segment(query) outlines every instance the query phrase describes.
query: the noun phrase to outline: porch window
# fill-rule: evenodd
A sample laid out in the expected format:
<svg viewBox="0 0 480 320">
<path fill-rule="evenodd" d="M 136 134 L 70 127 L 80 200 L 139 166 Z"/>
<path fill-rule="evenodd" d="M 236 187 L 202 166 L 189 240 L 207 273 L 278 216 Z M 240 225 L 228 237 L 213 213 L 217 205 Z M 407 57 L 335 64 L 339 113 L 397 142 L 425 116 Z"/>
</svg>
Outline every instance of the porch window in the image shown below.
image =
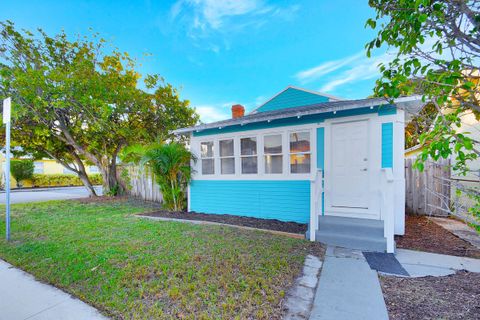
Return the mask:
<svg viewBox="0 0 480 320">
<path fill-rule="evenodd" d="M 277 134 L 275 135 L 268 135 L 264 136 L 264 144 L 265 166 L 265 174 L 281 174 L 282 172 L 283 155 L 282 154 L 282 134 Z"/>
<path fill-rule="evenodd" d="M 209 175 L 214 174 L 214 145 L 213 141 L 210 141 L 206 142 L 201 142 L 200 146 L 201 160 L 201 171 L 203 175 Z"/>
<path fill-rule="evenodd" d="M 235 169 L 234 146 L 234 141 L 233 139 L 230 139 L 226 140 L 220 140 L 219 143 L 220 158 L 221 170 L 221 174 L 233 174 L 235 173 Z"/>
<path fill-rule="evenodd" d="M 303 132 L 294 132 L 290 133 L 290 169 L 291 173 L 310 173 L 311 154 L 310 143 L 310 132 L 305 131 Z"/>
<path fill-rule="evenodd" d="M 242 174 L 256 174 L 258 170 L 257 165 L 258 160 L 257 157 L 257 141 L 256 137 L 251 137 L 247 138 L 240 138 L 241 154 L 241 164 Z"/>
</svg>

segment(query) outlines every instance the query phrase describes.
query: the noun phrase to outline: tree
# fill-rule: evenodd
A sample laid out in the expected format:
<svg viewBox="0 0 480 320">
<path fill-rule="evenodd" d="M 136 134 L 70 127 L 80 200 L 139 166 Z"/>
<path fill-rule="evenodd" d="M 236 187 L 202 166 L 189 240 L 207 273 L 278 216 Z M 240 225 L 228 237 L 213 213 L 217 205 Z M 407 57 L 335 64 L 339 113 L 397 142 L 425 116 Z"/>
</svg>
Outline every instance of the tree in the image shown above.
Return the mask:
<svg viewBox="0 0 480 320">
<path fill-rule="evenodd" d="M 79 37 L 74 41 L 70 41 L 64 31 L 51 38 L 39 28 L 37 35 L 27 31 L 18 32 L 11 22 L 2 22 L 0 33 L 1 41 L 0 48 L 2 62 L 0 66 L 0 95 L 12 97 L 14 114 L 13 129 L 13 143 L 33 152 L 46 154 L 78 174 L 93 196 L 94 192 L 82 162 L 87 161 L 97 166 L 102 174 L 105 194 L 118 189 L 120 185 L 117 175 L 117 156 L 121 149 L 133 143 L 147 143 L 157 140 L 173 139 L 170 131 L 181 126 L 192 126 L 198 121 L 198 116 L 187 100 L 181 100 L 177 90 L 167 83 L 158 75 L 147 75 L 142 80 L 147 91 L 139 89 L 141 76 L 136 70 L 138 66 L 134 59 L 116 49 L 108 50 L 106 41 L 95 34 L 90 37 Z"/>
<path fill-rule="evenodd" d="M 14 177 L 16 181 L 16 185 L 19 189 L 22 185 L 22 181 L 33 178 L 34 168 L 34 164 L 33 160 L 27 159 L 22 159 L 20 160 L 11 160 L 10 167 L 10 171 L 13 177 Z"/>
<path fill-rule="evenodd" d="M 167 209 L 177 211 L 185 209 L 186 205 L 186 196 L 185 191 L 187 186 L 191 179 L 192 174 L 191 161 L 196 161 L 195 156 L 180 143 L 174 142 L 166 144 L 161 144 L 155 143 L 147 146 L 141 145 L 132 145 L 124 149 L 121 154 L 122 161 L 134 163 L 138 165 L 146 166 L 151 169 L 161 189 L 164 205 Z"/>
<path fill-rule="evenodd" d="M 480 120 L 480 0 L 370 0 L 369 5 L 376 10 L 376 17 L 367 21 L 365 25 L 378 30 L 377 36 L 365 46 L 369 57 L 373 49 L 385 46 L 396 51 L 395 59 L 380 65 L 381 77 L 377 81 L 374 91 L 376 95 L 391 99 L 414 93 L 422 93 L 424 101 L 430 102 L 436 110 L 432 125 L 420 134 L 419 141 L 424 147 L 421 155 L 415 164 L 418 169 L 422 170 L 424 161 L 430 158 L 434 159 L 455 157 L 455 171 L 464 175 L 469 169 L 469 163 L 480 156 L 480 144 L 468 134 L 460 133 L 461 117 L 467 113 L 472 113 Z"/>
</svg>

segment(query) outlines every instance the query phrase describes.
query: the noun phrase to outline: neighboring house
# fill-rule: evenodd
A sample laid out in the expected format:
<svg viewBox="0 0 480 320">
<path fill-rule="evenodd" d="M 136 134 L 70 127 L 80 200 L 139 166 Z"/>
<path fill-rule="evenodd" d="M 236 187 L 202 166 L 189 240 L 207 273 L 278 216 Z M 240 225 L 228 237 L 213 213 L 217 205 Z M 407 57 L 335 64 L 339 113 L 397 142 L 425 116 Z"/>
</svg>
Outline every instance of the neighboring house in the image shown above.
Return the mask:
<svg viewBox="0 0 480 320">
<path fill-rule="evenodd" d="M 43 174 L 47 175 L 60 174 L 75 174 L 75 173 L 67 169 L 55 160 L 49 159 L 43 158 L 45 159 L 34 160 L 34 174 Z M 4 181 L 5 173 L 5 156 L 2 152 L 0 155 L 0 175 Z M 97 167 L 85 164 L 87 174 L 94 174 L 99 172 Z M 24 186 L 29 188 L 31 185 L 31 181 L 25 181 Z M 13 188 L 16 184 L 13 177 L 11 177 L 11 185 Z"/>
<path fill-rule="evenodd" d="M 188 198 L 188 210 L 193 211 L 218 214 L 228 214 L 296 222 L 309 224 L 308 238 L 328 243 L 366 249 L 392 252 L 394 248 L 393 234 L 404 234 L 405 183 L 404 178 L 404 108 L 418 105 L 418 98 L 402 98 L 397 100 L 395 105 L 390 105 L 383 99 L 341 100 L 331 96 L 294 87 L 287 88 L 247 115 L 243 115 L 243 108 L 240 104 L 232 107 L 233 119 L 176 130 L 175 134 L 189 134 L 192 152 L 199 158 L 194 165 L 195 173 L 189 187 Z"/>
</svg>

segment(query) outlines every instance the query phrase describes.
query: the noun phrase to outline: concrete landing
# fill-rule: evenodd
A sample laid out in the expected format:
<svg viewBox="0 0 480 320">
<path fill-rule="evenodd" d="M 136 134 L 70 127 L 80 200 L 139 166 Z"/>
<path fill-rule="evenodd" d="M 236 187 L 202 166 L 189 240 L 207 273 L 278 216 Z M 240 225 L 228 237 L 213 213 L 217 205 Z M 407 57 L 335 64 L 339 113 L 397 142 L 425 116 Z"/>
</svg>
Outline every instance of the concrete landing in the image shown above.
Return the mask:
<svg viewBox="0 0 480 320">
<path fill-rule="evenodd" d="M 327 250 L 315 297 L 314 304 L 310 318 L 312 320 L 334 319 L 338 320 L 345 319 L 351 320 L 362 319 L 377 320 L 384 319 L 388 319 L 388 314 L 378 278 L 377 273 L 369 267 L 361 251 L 355 250 L 345 249 L 329 246 Z"/>
<path fill-rule="evenodd" d="M 34 277 L 16 268 L 0 259 L 0 320 L 27 320 L 53 319 L 70 320 L 103 320 L 108 319 L 103 316 L 94 308 L 64 292 L 52 286 L 35 281 Z"/>
</svg>

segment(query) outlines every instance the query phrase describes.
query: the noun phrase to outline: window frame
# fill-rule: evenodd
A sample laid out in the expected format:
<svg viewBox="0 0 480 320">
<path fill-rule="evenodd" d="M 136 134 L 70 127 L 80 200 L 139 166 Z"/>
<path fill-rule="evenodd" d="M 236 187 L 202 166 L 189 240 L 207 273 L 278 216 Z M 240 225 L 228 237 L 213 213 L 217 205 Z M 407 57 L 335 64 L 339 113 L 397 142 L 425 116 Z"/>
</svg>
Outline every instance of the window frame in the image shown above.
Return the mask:
<svg viewBox="0 0 480 320">
<path fill-rule="evenodd" d="M 215 157 L 216 153 L 215 151 L 216 145 L 215 140 L 211 139 L 209 140 L 202 140 L 199 142 L 200 164 L 200 170 L 199 170 L 202 176 L 212 176 L 216 175 L 217 170 L 216 169 L 216 164 Z M 212 143 L 212 156 L 210 157 L 204 157 L 202 154 L 202 150 L 201 150 L 203 142 L 204 143 Z M 212 160 L 213 162 L 213 172 L 211 173 L 204 173 L 203 170 L 203 160 Z"/>
<path fill-rule="evenodd" d="M 260 159 L 260 155 L 259 153 L 261 149 L 259 147 L 260 145 L 261 135 L 257 134 L 251 134 L 247 135 L 242 135 L 238 137 L 239 145 L 239 158 L 240 170 L 239 174 L 243 176 L 247 176 L 258 175 L 260 174 L 260 169 L 261 167 L 259 159 Z M 254 155 L 242 155 L 242 139 L 250 139 L 255 139 L 256 146 Z M 244 157 L 245 158 L 256 158 L 256 172 L 254 173 L 244 173 L 242 167 Z"/>
<path fill-rule="evenodd" d="M 236 174 L 237 170 L 236 169 L 236 154 L 235 150 L 236 142 L 234 137 L 226 137 L 224 138 L 218 138 L 218 156 L 220 165 L 219 174 L 222 175 L 228 175 L 232 176 Z M 221 153 L 221 148 L 220 146 L 222 141 L 228 141 L 231 140 L 233 145 L 232 155 L 230 156 L 222 156 Z M 224 160 L 225 159 L 232 159 L 234 160 L 233 165 L 233 173 L 223 173 L 222 170 L 222 160 Z"/>
<path fill-rule="evenodd" d="M 296 176 L 297 175 L 310 175 L 312 172 L 312 166 L 313 158 L 312 153 L 313 155 L 312 148 L 312 130 L 308 129 L 296 129 L 294 130 L 290 130 L 287 132 L 287 136 L 288 142 L 287 140 L 288 150 L 288 174 Z M 309 137 L 309 151 L 307 152 L 291 152 L 291 134 L 293 134 L 294 133 L 308 133 Z M 293 155 L 309 155 L 310 157 L 309 171 L 307 172 L 292 172 L 291 161 L 291 156 Z"/>
<path fill-rule="evenodd" d="M 285 136 L 284 132 L 275 131 L 273 132 L 268 132 L 264 133 L 261 135 L 262 139 L 262 145 L 263 173 L 268 176 L 277 175 L 279 176 L 284 174 L 285 172 L 285 151 L 284 153 L 285 147 L 285 141 L 284 136 Z M 265 137 L 269 137 L 267 136 L 280 136 L 280 142 L 281 152 L 279 153 L 265 153 Z M 271 173 L 267 172 L 266 167 L 267 164 L 266 159 L 267 156 L 281 156 L 282 161 L 281 166 L 281 172 L 277 173 Z"/>
</svg>

